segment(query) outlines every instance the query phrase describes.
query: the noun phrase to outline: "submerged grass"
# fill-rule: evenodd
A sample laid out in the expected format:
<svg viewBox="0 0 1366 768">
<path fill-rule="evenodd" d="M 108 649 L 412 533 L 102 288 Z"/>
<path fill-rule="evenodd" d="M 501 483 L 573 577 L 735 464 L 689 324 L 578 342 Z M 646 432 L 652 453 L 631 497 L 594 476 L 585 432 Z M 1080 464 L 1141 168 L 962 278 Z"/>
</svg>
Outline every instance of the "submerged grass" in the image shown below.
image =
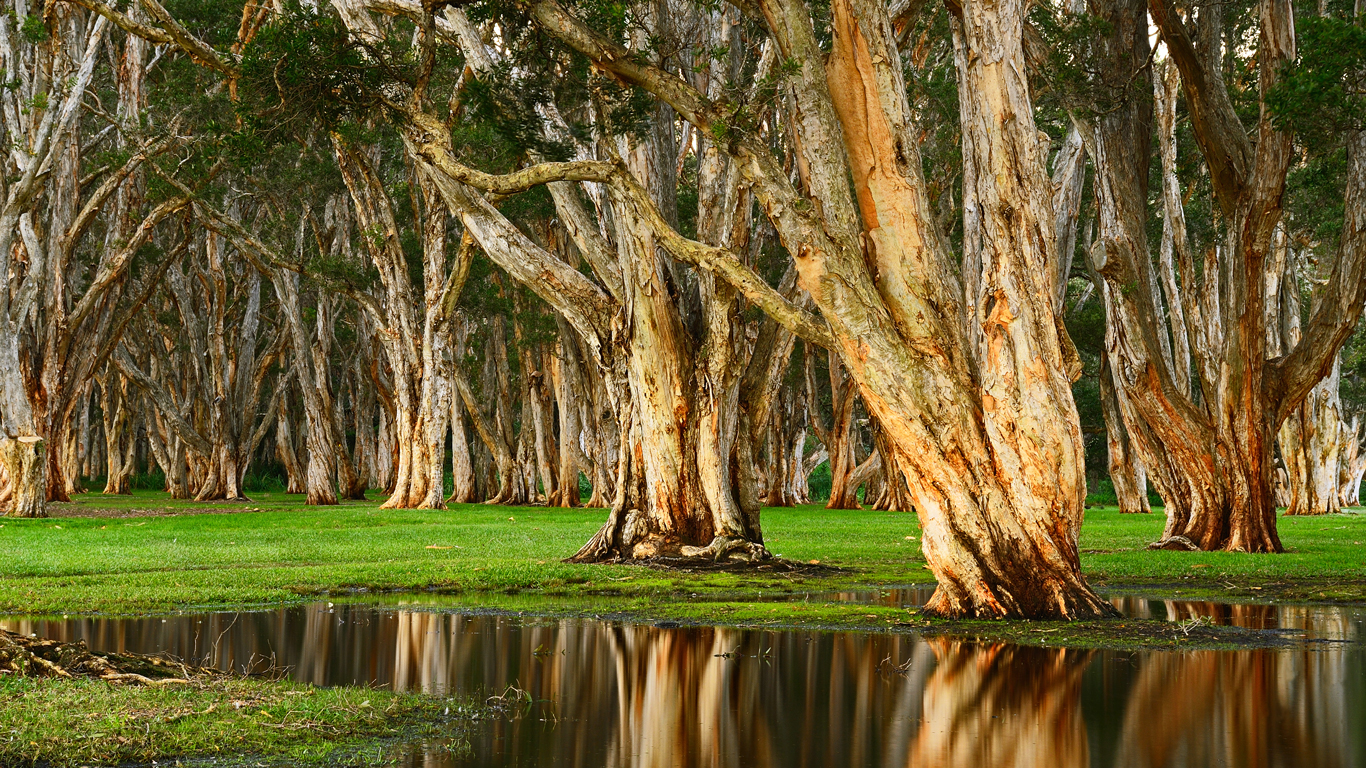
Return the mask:
<svg viewBox="0 0 1366 768">
<path fill-rule="evenodd" d="M 920 551 L 919 526 L 913 513 L 827 510 L 816 506 L 764 510 L 764 531 L 770 550 L 788 560 L 834 567 L 796 574 L 747 571 L 678 572 L 631 566 L 587 566 L 562 563 L 603 523 L 604 510 L 459 506 L 446 510 L 379 510 L 377 500 L 322 508 L 305 506 L 300 496 L 260 492 L 248 504 L 206 505 L 169 499 L 165 493 L 140 491 L 131 496 L 82 495 L 72 505 L 53 505 L 54 518 L 39 520 L 0 519 L 0 614 L 119 613 L 290 603 L 323 594 L 427 590 L 460 595 L 462 604 L 534 603 L 549 598 L 585 613 L 619 613 L 697 622 L 751 620 L 751 614 L 774 614 L 801 625 L 886 626 L 888 621 L 864 622 L 853 609 L 780 606 L 761 602 L 780 595 L 933 583 Z M 1280 555 L 1147 551 L 1146 544 L 1161 535 L 1162 515 L 1120 515 L 1113 507 L 1088 510 L 1081 537 L 1082 565 L 1093 585 L 1110 592 L 1190 599 L 1366 601 L 1366 514 L 1280 519 L 1280 533 L 1288 551 Z"/>
<path fill-rule="evenodd" d="M 0 765 L 54 767 L 146 763 L 174 758 L 253 755 L 252 764 L 328 765 L 369 764 L 375 741 L 438 728 L 476 716 L 477 707 L 423 695 L 362 688 L 318 688 L 296 683 L 225 676 L 193 681 L 187 685 L 160 687 L 124 686 L 97 680 L 0 677 Z"/>
</svg>

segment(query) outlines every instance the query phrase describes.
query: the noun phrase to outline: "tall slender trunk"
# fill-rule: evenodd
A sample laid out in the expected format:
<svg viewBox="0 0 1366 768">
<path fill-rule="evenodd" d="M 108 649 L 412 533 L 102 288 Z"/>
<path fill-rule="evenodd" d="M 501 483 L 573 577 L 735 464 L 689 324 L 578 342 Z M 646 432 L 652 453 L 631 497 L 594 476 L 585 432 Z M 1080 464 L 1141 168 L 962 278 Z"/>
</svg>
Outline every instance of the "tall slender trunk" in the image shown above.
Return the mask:
<svg viewBox="0 0 1366 768">
<path fill-rule="evenodd" d="M 1100 378 L 1100 397 L 1106 429 L 1109 476 L 1115 491 L 1120 512 L 1126 514 L 1151 513 L 1147 492 L 1147 473 L 1126 425 L 1120 401 L 1121 395 L 1114 382 L 1108 355 L 1103 355 L 1101 361 Z"/>
<path fill-rule="evenodd" d="M 472 450 L 466 431 L 465 415 L 466 411 L 456 378 L 456 372 L 461 364 L 467 344 L 468 322 L 462 315 L 450 319 L 454 326 L 451 367 L 447 372 L 450 376 L 453 393 L 450 404 L 450 420 L 451 428 L 453 491 L 451 496 L 447 501 L 453 503 L 473 503 L 479 500 Z"/>
<path fill-rule="evenodd" d="M 307 490 L 305 471 L 298 457 L 292 432 L 289 398 L 282 398 L 277 408 L 276 421 L 276 455 L 285 469 L 287 485 L 286 494 L 305 494 Z M 283 378 L 276 386 L 289 386 Z"/>
<path fill-rule="evenodd" d="M 106 481 L 103 494 L 128 495 L 132 493 L 130 479 L 134 469 L 130 460 L 132 437 L 128 404 L 127 379 L 110 369 L 101 383 L 101 404 L 106 450 Z"/>
<path fill-rule="evenodd" d="M 306 423 L 306 445 L 308 453 L 305 475 L 305 488 L 308 505 L 334 505 L 338 503 L 335 481 L 335 449 L 330 421 L 313 367 L 313 346 L 303 321 L 295 275 L 277 271 L 271 275 L 291 339 L 290 357 L 294 375 L 303 399 Z"/>
</svg>

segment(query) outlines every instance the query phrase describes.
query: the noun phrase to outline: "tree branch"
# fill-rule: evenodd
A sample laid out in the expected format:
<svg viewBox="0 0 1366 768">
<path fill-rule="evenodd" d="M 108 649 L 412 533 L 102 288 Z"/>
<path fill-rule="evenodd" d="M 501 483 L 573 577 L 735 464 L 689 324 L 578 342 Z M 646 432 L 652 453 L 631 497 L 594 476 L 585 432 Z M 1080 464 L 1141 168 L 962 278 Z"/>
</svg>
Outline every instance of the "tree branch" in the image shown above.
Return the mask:
<svg viewBox="0 0 1366 768">
<path fill-rule="evenodd" d="M 238 64 L 236 55 L 220 53 L 193 35 L 181 25 L 155 0 L 137 0 L 142 7 L 161 26 L 155 27 L 140 23 L 117 11 L 99 0 L 67 0 L 98 14 L 127 32 L 152 42 L 172 46 L 184 52 L 201 65 L 226 75 L 234 75 Z"/>
<path fill-rule="evenodd" d="M 137 368 L 125 349 L 121 346 L 114 351 L 113 361 L 120 371 L 142 389 L 153 401 L 180 437 L 192 448 L 201 455 L 206 456 L 212 455 L 214 446 L 183 418 L 168 392 L 146 373 Z"/>
<path fill-rule="evenodd" d="M 1171 0 L 1149 0 L 1150 15 L 1180 72 L 1196 139 L 1209 167 L 1216 196 L 1225 215 L 1232 216 L 1245 192 L 1252 163 L 1252 149 L 1244 127 L 1234 111 L 1225 82 L 1206 69 Z"/>
<path fill-rule="evenodd" d="M 834 348 L 835 341 L 825 320 L 796 306 L 764 280 L 729 250 L 688 239 L 680 234 L 667 223 L 646 192 L 625 168 L 617 168 L 610 188 L 622 205 L 631 207 L 653 232 L 663 248 L 680 260 L 713 273 L 735 288 L 748 300 L 790 331 L 805 340 L 828 349 Z"/>
<path fill-rule="evenodd" d="M 1344 223 L 1339 243 L 1337 259 L 1330 277 L 1297 346 L 1287 355 L 1269 363 L 1265 383 L 1279 425 L 1319 381 L 1328 375 L 1341 348 L 1354 331 L 1366 304 L 1366 131 L 1359 131 L 1348 138 L 1348 168 L 1344 208 Z"/>
</svg>

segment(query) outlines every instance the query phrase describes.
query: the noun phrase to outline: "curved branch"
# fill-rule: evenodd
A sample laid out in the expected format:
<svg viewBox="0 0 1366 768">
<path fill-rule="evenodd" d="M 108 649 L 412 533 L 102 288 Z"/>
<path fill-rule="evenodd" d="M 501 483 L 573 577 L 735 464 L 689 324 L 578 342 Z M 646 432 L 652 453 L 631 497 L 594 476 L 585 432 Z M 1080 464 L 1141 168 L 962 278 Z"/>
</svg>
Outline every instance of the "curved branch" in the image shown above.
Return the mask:
<svg viewBox="0 0 1366 768">
<path fill-rule="evenodd" d="M 101 184 L 89 197 L 73 222 L 62 235 L 59 247 L 63 255 L 69 258 L 74 251 L 79 239 L 94 221 L 102 210 L 106 201 L 118 188 L 144 162 L 165 152 L 180 143 L 180 137 L 168 136 L 146 146 L 132 156 L 115 172 L 106 178 Z"/>
<path fill-rule="evenodd" d="M 280 268 L 300 275 L 317 278 L 322 276 L 307 271 L 302 265 L 293 263 L 281 256 L 272 248 L 251 235 L 240 224 L 200 201 L 195 201 L 194 208 L 198 218 L 206 227 L 228 239 L 257 270 L 273 280 Z M 373 317 L 383 319 L 383 309 L 374 298 L 338 281 L 330 280 L 328 284 L 356 302 L 364 310 Z"/>
<path fill-rule="evenodd" d="M 667 223 L 644 189 L 625 168 L 619 168 L 610 187 L 612 193 L 618 196 L 621 204 L 630 206 L 651 229 L 664 249 L 680 260 L 713 273 L 729 284 L 776 321 L 802 339 L 829 349 L 835 348 L 835 340 L 825 320 L 795 305 L 774 288 L 729 250 L 688 239 L 680 234 Z"/>
<path fill-rule="evenodd" d="M 1348 168 L 1344 208 L 1344 220 L 1337 259 L 1323 295 L 1316 304 L 1299 343 L 1287 356 L 1269 363 L 1266 382 L 1278 425 L 1330 371 L 1338 353 L 1356 327 L 1366 304 L 1366 131 L 1358 131 L 1348 139 Z"/>
<path fill-rule="evenodd" d="M 152 231 L 164 218 L 183 209 L 190 204 L 190 198 L 182 196 L 165 201 L 152 210 L 143 221 L 127 244 L 110 258 L 101 264 L 91 284 L 68 318 L 68 327 L 77 328 L 103 297 L 104 293 L 123 275 L 131 264 L 134 255 L 150 238 Z"/>
<path fill-rule="evenodd" d="M 156 0 L 137 0 L 144 10 L 161 25 L 155 27 L 138 22 L 112 8 L 99 0 L 67 0 L 98 14 L 128 33 L 152 42 L 172 46 L 184 52 L 199 64 L 218 72 L 229 75 L 236 74 L 237 58 L 231 54 L 221 53 L 197 38 L 176 21 Z"/>
<path fill-rule="evenodd" d="M 1157 27 L 1172 59 L 1179 69 L 1196 139 L 1209 166 L 1216 196 L 1225 215 L 1232 216 L 1247 187 L 1249 172 L 1252 166 L 1252 149 L 1244 127 L 1234 111 L 1225 82 L 1206 69 L 1171 0 L 1148 0 L 1150 16 Z"/>
<path fill-rule="evenodd" d="M 192 448 L 201 455 L 208 456 L 213 454 L 213 445 L 183 418 L 168 392 L 146 373 L 137 368 L 125 349 L 121 346 L 114 351 L 113 361 L 120 371 L 137 385 L 151 398 L 178 435 Z"/>
</svg>

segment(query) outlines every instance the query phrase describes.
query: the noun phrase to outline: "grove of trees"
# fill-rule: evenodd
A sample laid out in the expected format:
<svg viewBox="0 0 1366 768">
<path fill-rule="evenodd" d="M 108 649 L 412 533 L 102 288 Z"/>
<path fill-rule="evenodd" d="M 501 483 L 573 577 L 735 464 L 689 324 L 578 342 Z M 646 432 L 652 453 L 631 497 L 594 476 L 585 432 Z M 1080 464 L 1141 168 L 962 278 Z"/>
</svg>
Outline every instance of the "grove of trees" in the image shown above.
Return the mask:
<svg viewBox="0 0 1366 768">
<path fill-rule="evenodd" d="M 9 515 L 35 517 L 80 492 L 126 493 L 149 479 L 178 499 L 242 500 L 266 474 L 318 506 L 384 489 L 384 507 L 438 509 L 452 503 L 607 507 L 603 527 L 571 558 L 580 562 L 769 558 L 760 508 L 810 503 L 916 512 L 938 588 L 927 610 L 945 616 L 1079 618 L 1113 613 L 1081 578 L 1077 539 L 1089 493 L 1112 491 L 1122 512 L 1149 513 L 1151 488 L 1167 517 L 1157 548 L 1279 553 L 1276 514 L 1325 514 L 1360 502 L 1366 398 L 1366 336 L 1355 333 L 1366 298 L 1366 35 L 1360 0 L 1192 2 L 1168 0 L 821 1 L 379 0 L 14 1 L 0 23 L 5 162 L 0 217 L 0 477 Z"/>
</svg>

